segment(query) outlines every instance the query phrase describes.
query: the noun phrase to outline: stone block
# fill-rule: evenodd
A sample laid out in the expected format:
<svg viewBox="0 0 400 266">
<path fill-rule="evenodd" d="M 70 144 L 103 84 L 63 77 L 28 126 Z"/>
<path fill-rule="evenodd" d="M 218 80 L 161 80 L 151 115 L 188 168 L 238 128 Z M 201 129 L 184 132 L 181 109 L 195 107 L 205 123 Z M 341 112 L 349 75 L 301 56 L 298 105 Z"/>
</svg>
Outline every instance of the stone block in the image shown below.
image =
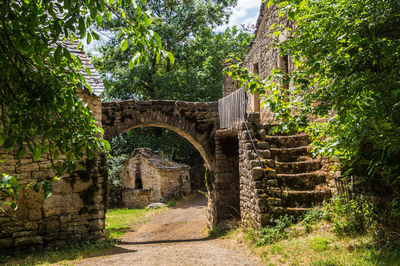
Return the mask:
<svg viewBox="0 0 400 266">
<path fill-rule="evenodd" d="M 11 247 L 14 243 L 14 239 L 12 238 L 1 238 L 0 241 L 0 248 L 6 248 Z"/>
<path fill-rule="evenodd" d="M 45 217 L 47 217 L 57 215 L 63 215 L 71 213 L 78 212 L 83 205 L 82 199 L 80 198 L 79 194 L 74 193 L 76 194 L 60 195 L 54 195 L 45 201 L 43 205 L 43 212 Z"/>
<path fill-rule="evenodd" d="M 43 244 L 43 237 L 41 236 L 27 236 L 23 237 L 18 237 L 14 239 L 14 242 L 15 246 L 28 246 L 32 245 Z"/>
<path fill-rule="evenodd" d="M 67 180 L 62 179 L 57 181 L 56 180 L 51 182 L 53 191 L 53 194 L 68 194 L 72 193 L 72 188 L 70 184 Z"/>
</svg>

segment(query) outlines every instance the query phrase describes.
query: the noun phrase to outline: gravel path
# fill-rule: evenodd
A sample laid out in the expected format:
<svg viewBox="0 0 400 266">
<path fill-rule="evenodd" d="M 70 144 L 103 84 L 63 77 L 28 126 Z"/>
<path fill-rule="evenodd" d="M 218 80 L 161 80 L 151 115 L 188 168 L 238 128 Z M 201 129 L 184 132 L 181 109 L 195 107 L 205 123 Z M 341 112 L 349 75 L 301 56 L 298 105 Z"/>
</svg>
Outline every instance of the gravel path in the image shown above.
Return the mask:
<svg viewBox="0 0 400 266">
<path fill-rule="evenodd" d="M 199 197 L 162 212 L 154 217 L 149 221 L 136 227 L 134 231 L 123 236 L 122 242 L 118 244 L 111 254 L 100 257 L 88 258 L 77 262 L 78 265 L 193 265 L 262 265 L 259 259 L 254 255 L 244 246 L 231 239 L 207 239 L 202 233 L 206 226 L 206 199 Z"/>
</svg>

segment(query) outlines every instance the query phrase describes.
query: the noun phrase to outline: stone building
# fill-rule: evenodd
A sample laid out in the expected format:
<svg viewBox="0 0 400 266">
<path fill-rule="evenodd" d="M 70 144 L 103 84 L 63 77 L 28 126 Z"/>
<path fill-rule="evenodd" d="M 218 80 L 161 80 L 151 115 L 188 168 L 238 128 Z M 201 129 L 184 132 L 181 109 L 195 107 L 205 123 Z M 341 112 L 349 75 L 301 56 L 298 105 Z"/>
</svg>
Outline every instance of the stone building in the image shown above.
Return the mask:
<svg viewBox="0 0 400 266">
<path fill-rule="evenodd" d="M 106 157 L 102 154 L 98 154 L 91 160 L 81 162 L 87 167 L 83 170 L 78 170 L 71 174 L 67 174 L 59 181 L 52 181 L 53 195 L 45 201 L 42 192 L 37 193 L 30 189 L 21 189 L 19 194 L 17 211 L 13 211 L 6 205 L 1 207 L 16 218 L 11 218 L 6 214 L 0 213 L 0 250 L 8 250 L 17 251 L 29 248 L 64 245 L 69 242 L 101 238 L 105 237 L 104 222 L 105 197 L 107 182 Z M 22 158 L 16 161 L 15 156 L 0 148 L 0 158 L 4 160 L 0 165 L 0 172 L 20 177 L 19 181 L 21 186 L 38 179 L 52 178 L 56 175 L 54 170 L 50 168 L 51 160 L 48 155 L 41 156 L 38 160 L 34 160 L 31 154 L 27 154 Z M 64 43 L 71 53 L 79 57 L 82 61 L 82 65 L 88 67 L 92 74 L 90 78 L 83 70 L 82 75 L 86 76 L 87 81 L 91 86 L 93 92 L 92 96 L 87 90 L 78 90 L 78 94 L 89 106 L 97 122 L 101 127 L 101 94 L 103 90 L 103 85 L 100 77 L 82 50 L 76 50 L 74 44 Z"/>
<path fill-rule="evenodd" d="M 245 104 L 244 116 L 248 123 L 244 123 L 242 119 L 238 119 L 236 124 L 217 130 L 217 139 L 232 139 L 232 135 L 238 137 L 239 177 L 239 202 L 240 216 L 243 223 L 255 227 L 265 226 L 273 218 L 283 214 L 298 215 L 303 213 L 313 206 L 330 198 L 334 185 L 334 178 L 339 174 L 330 170 L 330 163 L 320 158 L 313 158 L 311 154 L 310 140 L 306 134 L 300 132 L 294 135 L 277 135 L 271 136 L 267 133 L 275 123 L 272 112 L 267 106 L 261 107 L 261 100 L 259 95 L 241 91 L 235 82 L 224 76 L 223 94 L 224 98 L 220 100 L 220 106 L 224 104 L 229 107 L 237 105 L 238 94 L 242 93 Z M 272 46 L 274 36 L 270 27 L 274 24 L 288 26 L 290 22 L 278 15 L 279 8 L 273 5 L 268 7 L 266 3 L 261 5 L 254 38 L 249 46 L 242 65 L 251 72 L 267 78 L 273 69 L 279 68 L 284 74 L 294 70 L 292 59 L 287 56 L 282 56 L 277 49 Z M 225 110 L 220 109 L 224 112 L 237 112 L 234 108 Z M 284 34 L 277 41 L 281 41 L 286 38 Z M 220 118 L 224 115 L 220 113 Z"/>
<path fill-rule="evenodd" d="M 177 163 L 162 157 L 159 152 L 155 152 L 148 148 L 138 148 L 133 151 L 130 157 L 125 163 L 120 175 L 121 184 L 121 188 L 114 191 L 114 193 L 120 193 L 119 205 L 128 208 L 142 208 L 151 203 L 158 202 L 162 200 L 181 195 L 189 194 L 191 189 L 190 174 L 189 176 L 190 167 L 186 165 Z M 115 198 L 115 195 L 110 196 Z"/>
</svg>

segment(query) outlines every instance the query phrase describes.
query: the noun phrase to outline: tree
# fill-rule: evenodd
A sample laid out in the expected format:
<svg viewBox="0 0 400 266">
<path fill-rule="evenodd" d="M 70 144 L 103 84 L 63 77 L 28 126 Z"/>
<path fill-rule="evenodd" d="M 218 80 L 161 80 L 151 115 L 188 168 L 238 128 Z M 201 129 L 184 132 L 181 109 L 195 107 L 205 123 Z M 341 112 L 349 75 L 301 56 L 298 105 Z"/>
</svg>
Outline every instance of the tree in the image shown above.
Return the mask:
<svg viewBox="0 0 400 266">
<path fill-rule="evenodd" d="M 135 20 L 128 20 L 122 8 L 132 5 L 132 1 L 115 1 L 111 0 L 83 1 L 58 0 L 14 1 L 8 0 L 0 3 L 0 91 L 0 145 L 4 151 L 14 151 L 17 159 L 22 157 L 29 150 L 37 160 L 42 154 L 50 153 L 53 158 L 57 158 L 58 154 L 66 155 L 67 160 L 54 166 L 60 176 L 66 170 L 74 170 L 78 165 L 77 161 L 85 156 L 90 159 L 96 152 L 108 149 L 109 144 L 97 136 L 103 131 L 97 126 L 89 108 L 77 96 L 77 87 L 84 87 L 90 91 L 91 89 L 80 72 L 82 66 L 79 58 L 72 55 L 65 46 L 65 42 L 79 42 L 78 46 L 82 46 L 79 40 L 86 38 L 88 45 L 92 39 L 98 39 L 97 29 L 108 19 L 117 18 L 121 21 L 121 27 L 115 29 L 121 38 L 121 47 L 124 51 L 129 45 L 134 46 L 140 54 L 136 57 L 141 61 L 145 61 L 148 53 L 160 54 L 161 45 L 158 40 L 158 35 L 148 29 L 152 19 L 138 7 L 132 8 L 131 12 L 135 14 Z M 18 183 L 15 177 L 2 173 L 2 180 L 0 189 L 12 195 L 18 188 Z M 50 182 L 44 181 L 45 196 L 49 196 Z M 35 190 L 40 189 L 40 180 L 33 184 Z M 143 6 L 146 0 L 142 0 Z M 16 207 L 15 201 L 12 206 Z"/>
<path fill-rule="evenodd" d="M 191 101 L 208 101 L 217 100 L 220 96 L 222 81 L 222 61 L 232 53 L 244 55 L 247 45 L 250 40 L 250 35 L 246 30 L 230 29 L 222 33 L 215 33 L 211 30 L 226 21 L 229 15 L 229 7 L 234 5 L 236 1 L 209 2 L 205 1 L 181 1 L 154 1 L 148 6 L 149 10 L 155 18 L 153 29 L 159 33 L 163 46 L 175 55 L 175 62 L 172 66 L 169 59 L 157 64 L 156 56 L 149 57 L 147 61 L 131 70 L 123 62 L 135 54 L 134 50 L 123 53 L 114 47 L 120 42 L 118 36 L 113 37 L 103 46 L 99 50 L 101 55 L 93 61 L 105 79 L 106 90 L 104 95 L 106 99 L 128 99 L 132 98 L 145 99 L 175 99 Z M 111 29 L 118 26 L 118 21 L 106 25 L 105 29 Z M 130 11 L 125 10 L 129 17 Z"/>
<path fill-rule="evenodd" d="M 392 203 L 393 213 L 399 213 L 400 208 L 399 197 L 400 166 L 399 162 L 400 148 L 400 2 L 396 0 L 377 1 L 373 0 L 303 0 L 275 1 L 271 0 L 268 4 L 276 3 L 280 7 L 281 13 L 296 27 L 283 29 L 281 25 L 276 25 L 273 34 L 277 36 L 285 31 L 289 32 L 287 40 L 277 44 L 283 55 L 288 55 L 293 59 L 297 69 L 288 75 L 277 70 L 273 72 L 265 83 L 261 84 L 260 78 L 237 66 L 232 67 L 234 76 L 247 86 L 252 91 L 264 92 L 267 104 L 282 123 L 276 130 L 306 130 L 314 137 L 317 153 L 339 157 L 344 175 L 357 175 L 366 177 L 367 184 L 374 184 L 376 179 L 385 184 L 394 196 Z M 295 84 L 288 89 L 281 84 L 291 81 Z"/>
</svg>

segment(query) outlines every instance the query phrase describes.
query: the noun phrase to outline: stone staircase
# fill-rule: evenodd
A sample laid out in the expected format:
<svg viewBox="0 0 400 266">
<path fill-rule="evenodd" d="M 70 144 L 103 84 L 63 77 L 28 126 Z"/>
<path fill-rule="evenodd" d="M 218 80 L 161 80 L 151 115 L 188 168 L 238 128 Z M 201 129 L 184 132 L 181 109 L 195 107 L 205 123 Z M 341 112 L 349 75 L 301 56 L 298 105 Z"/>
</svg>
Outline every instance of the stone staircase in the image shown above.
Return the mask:
<svg viewBox="0 0 400 266">
<path fill-rule="evenodd" d="M 327 200 L 331 197 L 331 190 L 325 185 L 326 179 L 325 172 L 321 171 L 322 165 L 320 160 L 312 158 L 311 153 L 310 140 L 306 134 L 288 135 L 287 136 L 279 135 L 265 137 L 265 142 L 257 142 L 257 149 L 260 156 L 264 163 L 264 171 L 267 171 L 269 176 L 268 187 L 267 200 L 271 216 L 275 218 L 281 215 L 286 214 L 297 216 L 302 214 L 310 208 Z M 269 150 L 269 154 L 265 151 Z"/>
</svg>

